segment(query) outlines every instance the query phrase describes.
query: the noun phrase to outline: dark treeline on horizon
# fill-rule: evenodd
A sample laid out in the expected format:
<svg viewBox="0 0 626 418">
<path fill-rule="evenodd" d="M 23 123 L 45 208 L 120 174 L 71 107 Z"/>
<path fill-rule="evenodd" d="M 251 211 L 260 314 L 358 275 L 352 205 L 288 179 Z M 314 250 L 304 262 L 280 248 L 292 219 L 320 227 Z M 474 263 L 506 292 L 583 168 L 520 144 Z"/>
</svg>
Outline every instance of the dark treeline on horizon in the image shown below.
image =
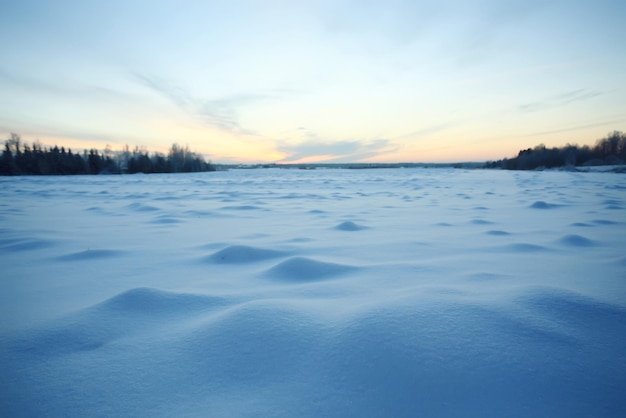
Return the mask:
<svg viewBox="0 0 626 418">
<path fill-rule="evenodd" d="M 188 146 L 172 145 L 167 154 L 155 153 L 150 154 L 144 149 L 136 147 L 131 151 L 127 145 L 122 151 L 113 151 L 108 148 L 103 151 L 92 149 L 77 153 L 63 147 L 44 147 L 36 142 L 31 145 L 22 141 L 18 134 L 12 133 L 10 138 L 6 140 L 0 159 L 0 175 L 6 176 L 19 175 L 50 175 L 164 173 L 216 171 L 216 167 L 198 154 L 189 150 Z M 581 146 L 569 144 L 561 147 L 548 148 L 543 144 L 520 151 L 516 157 L 483 163 L 459 164 L 442 164 L 446 166 L 473 168 L 498 168 L 510 170 L 532 170 L 546 168 L 612 165 L 623 165 L 626 161 L 626 134 L 619 131 L 613 131 L 604 138 L 599 139 L 594 146 Z M 341 168 L 383 168 L 404 167 L 408 164 L 319 164 L 311 163 L 299 168 L 314 168 L 318 166 L 341 166 Z"/>
<path fill-rule="evenodd" d="M 604 138 L 599 139 L 594 146 L 581 146 L 569 144 L 563 147 L 547 148 L 543 144 L 520 151 L 516 157 L 497 161 L 491 161 L 486 164 L 486 168 L 500 168 L 512 170 L 532 170 L 544 168 L 611 165 L 623 165 L 626 160 L 626 134 L 619 131 L 613 131 Z"/>
<path fill-rule="evenodd" d="M 131 151 L 127 145 L 122 151 L 113 151 L 107 148 L 103 153 L 95 149 L 85 150 L 81 153 L 75 153 L 64 147 L 44 147 L 36 143 L 31 144 L 23 143 L 18 134 L 12 133 L 10 138 L 5 141 L 4 149 L 0 158 L 0 175 L 78 175 L 82 174 L 159 173 L 194 172 L 215 171 L 214 165 L 206 162 L 202 156 L 189 150 L 188 146 L 182 147 L 177 144 L 172 145 L 167 155 L 156 153 L 149 154 L 148 151 L 136 147 Z"/>
</svg>

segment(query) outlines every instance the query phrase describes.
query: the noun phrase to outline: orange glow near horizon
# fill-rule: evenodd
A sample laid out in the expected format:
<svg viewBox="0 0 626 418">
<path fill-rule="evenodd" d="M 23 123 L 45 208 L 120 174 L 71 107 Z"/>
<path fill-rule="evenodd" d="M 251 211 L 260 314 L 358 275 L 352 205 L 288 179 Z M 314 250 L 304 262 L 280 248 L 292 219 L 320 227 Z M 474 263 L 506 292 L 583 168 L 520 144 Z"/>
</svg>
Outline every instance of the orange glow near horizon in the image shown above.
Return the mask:
<svg viewBox="0 0 626 418">
<path fill-rule="evenodd" d="M 337 158 L 337 156 L 333 155 L 318 155 L 302 158 L 298 160 L 279 162 L 285 164 L 305 164 L 322 163 L 326 163 L 330 160 Z"/>
<path fill-rule="evenodd" d="M 64 147 L 78 153 L 91 149 L 104 150 L 108 147 L 111 151 L 122 151 L 127 144 L 132 151 L 136 146 L 151 153 L 167 153 L 173 143 L 188 147 L 191 151 L 204 155 L 210 162 L 233 164 L 277 163 L 294 164 L 328 163 L 332 161 L 377 163 L 420 162 L 428 163 L 477 162 L 515 157 L 520 150 L 534 147 L 540 144 L 550 147 L 561 147 L 569 143 L 579 145 L 593 145 L 599 139 L 608 135 L 602 127 L 579 132 L 575 136 L 566 131 L 543 135 L 516 135 L 505 131 L 492 133 L 488 136 L 481 136 L 476 132 L 463 132 L 459 130 L 426 138 L 390 141 L 389 147 L 380 150 L 380 154 L 350 160 L 349 156 L 327 153 L 307 156 L 289 161 L 290 154 L 279 150 L 276 142 L 262 136 L 244 135 L 213 129 L 208 129 L 194 121 L 173 121 L 159 120 L 149 124 L 149 129 L 144 136 L 136 141 L 128 141 L 100 139 L 78 139 L 74 137 L 62 135 L 44 135 L 26 132 L 23 136 L 19 131 L 23 144 L 38 143 L 45 147 Z M 5 133 L 5 139 L 10 138 L 10 133 Z M 576 139 L 581 137 L 587 140 L 581 141 Z M 297 143 L 291 147 L 297 149 Z"/>
</svg>

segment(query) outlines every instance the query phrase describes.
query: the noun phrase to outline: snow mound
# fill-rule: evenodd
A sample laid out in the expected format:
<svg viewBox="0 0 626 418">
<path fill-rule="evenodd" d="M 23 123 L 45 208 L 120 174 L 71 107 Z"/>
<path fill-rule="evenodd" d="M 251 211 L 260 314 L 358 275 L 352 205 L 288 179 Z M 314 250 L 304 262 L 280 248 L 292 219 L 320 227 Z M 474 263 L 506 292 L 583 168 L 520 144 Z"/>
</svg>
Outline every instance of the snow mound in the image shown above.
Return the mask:
<svg viewBox="0 0 626 418">
<path fill-rule="evenodd" d="M 593 225 L 583 222 L 574 222 L 576 223 L 572 223 L 571 226 L 582 227 L 592 227 Z"/>
<path fill-rule="evenodd" d="M 141 338 L 152 332 L 163 333 L 168 327 L 168 321 L 177 320 L 180 326 L 188 316 L 205 312 L 225 303 L 222 299 L 191 294 L 180 294 L 149 288 L 135 288 L 122 293 L 103 302 L 50 322 L 44 326 L 21 333 L 13 347 L 19 351 L 31 352 L 46 357 L 76 352 L 96 350 L 123 338 L 131 340 Z"/>
<path fill-rule="evenodd" d="M 611 341 L 611 345 L 626 347 L 626 342 L 623 338 L 626 332 L 626 308 L 601 302 L 593 298 L 563 289 L 550 288 L 531 289 L 516 299 L 517 303 L 530 309 L 533 315 L 550 320 L 562 330 L 582 339 L 591 332 L 595 335 L 603 334 L 600 340 Z M 609 328 L 619 333 L 614 335 L 603 335 Z M 587 343 L 594 344 L 589 339 Z"/>
<path fill-rule="evenodd" d="M 256 300 L 219 306 L 202 297 L 142 288 L 134 289 L 92 307 L 10 339 L 0 363 L 11 374 L 18 366 L 7 361 L 15 358 L 33 364 L 44 363 L 52 378 L 46 378 L 29 369 L 21 371 L 39 383 L 22 394 L 32 400 L 37 399 L 37 387 L 44 394 L 53 389 L 59 396 L 46 398 L 46 404 L 30 403 L 34 415 L 44 410 L 53 415 L 63 415 L 69 401 L 83 416 L 105 411 L 109 415 L 125 415 L 132 411 L 151 416 L 166 416 L 181 410 L 192 416 L 248 415 L 311 416 L 348 416 L 357 409 L 360 416 L 458 416 L 470 411 L 478 416 L 524 416 L 528 409 L 539 415 L 548 415 L 554 408 L 581 416 L 593 414 L 599 401 L 616 407 L 621 404 L 620 376 L 602 372 L 606 360 L 626 350 L 626 312 L 621 308 L 556 288 L 525 289 L 508 300 L 499 296 L 499 302 L 420 293 L 399 295 L 382 293 L 366 303 L 350 304 L 350 297 L 325 299 L 315 304 L 305 298 Z M 103 378 L 92 365 L 105 366 L 116 378 Z M 107 393 L 115 402 L 100 403 L 97 394 Z M 15 390 L 16 384 L 4 386 L 5 394 Z M 595 387 L 576 398 L 574 394 L 587 387 Z M 80 390 L 81 396 L 73 397 L 73 390 Z M 451 396 L 454 402 L 438 401 Z M 70 365 L 73 373 L 64 373 Z M 491 402 L 483 402 L 487 393 Z M 334 315 L 323 314 L 330 309 Z"/>
<path fill-rule="evenodd" d="M 595 219 L 597 220 L 593 220 L 592 222 L 598 225 L 615 225 L 618 223 L 615 221 L 603 219 Z"/>
<path fill-rule="evenodd" d="M 218 251 L 206 257 L 206 260 L 214 263 L 229 264 L 252 263 L 282 257 L 288 255 L 288 253 L 284 251 L 275 250 L 263 248 L 259 248 L 242 245 L 232 245 Z"/>
<path fill-rule="evenodd" d="M 332 278 L 343 275 L 350 272 L 357 271 L 357 267 L 347 265 L 325 262 L 320 261 L 304 257 L 294 257 L 282 262 L 268 270 L 265 274 L 268 277 L 280 280 L 296 282 L 308 282 Z"/>
<path fill-rule="evenodd" d="M 128 290 L 101 303 L 96 305 L 96 309 L 101 312 L 122 312 L 127 313 L 132 312 L 159 316 L 183 313 L 211 308 L 225 303 L 223 299 L 204 295 L 178 293 L 165 291 L 153 288 L 142 287 Z"/>
<path fill-rule="evenodd" d="M 513 252 L 528 253 L 541 252 L 550 251 L 550 249 L 546 247 L 540 245 L 528 243 L 516 243 L 506 246 L 505 248 Z"/>
<path fill-rule="evenodd" d="M 506 236 L 511 235 L 510 233 L 505 231 L 499 230 L 490 230 L 486 232 L 486 234 L 496 236 Z"/>
<path fill-rule="evenodd" d="M 528 207 L 535 209 L 552 209 L 558 207 L 559 205 L 547 203 L 544 201 L 536 201 Z"/>
<path fill-rule="evenodd" d="M 624 209 L 623 202 L 622 200 L 614 199 L 608 199 L 603 202 L 606 205 L 605 208 L 611 210 L 622 210 Z"/>
<path fill-rule="evenodd" d="M 470 221 L 470 223 L 478 225 L 490 225 L 494 223 L 494 222 L 482 219 L 474 219 Z"/>
<path fill-rule="evenodd" d="M 574 247 L 591 247 L 596 245 L 596 242 L 590 239 L 583 236 L 574 234 L 570 234 L 562 237 L 558 242 L 564 245 Z"/>
<path fill-rule="evenodd" d="M 152 212 L 159 211 L 160 209 L 154 206 L 144 204 L 140 203 L 132 203 L 127 206 L 128 209 L 139 212 Z"/>
<path fill-rule="evenodd" d="M 345 221 L 335 226 L 334 229 L 344 231 L 359 231 L 367 228 L 367 227 L 355 223 L 351 221 Z"/>
<path fill-rule="evenodd" d="M 174 217 L 163 215 L 158 217 L 157 217 L 151 221 L 150 222 L 150 223 L 164 225 L 177 224 L 182 222 L 182 220 Z"/>
<path fill-rule="evenodd" d="M 341 417 L 345 416 L 442 417 L 625 417 L 626 289 L 624 285 L 626 222 L 622 212 L 610 208 L 625 203 L 626 177 L 610 173 L 522 172 L 450 169 L 303 170 L 267 169 L 136 176 L 53 176 L 0 178 L 0 417 L 199 416 Z M 363 232 L 343 232 L 332 228 L 343 221 L 366 222 L 369 228 Z M 475 224 L 473 220 L 491 220 L 495 225 Z M 534 201 L 546 203 L 535 210 L 528 207 Z M 177 219 L 180 223 L 153 222 L 161 219 Z"/>
</svg>

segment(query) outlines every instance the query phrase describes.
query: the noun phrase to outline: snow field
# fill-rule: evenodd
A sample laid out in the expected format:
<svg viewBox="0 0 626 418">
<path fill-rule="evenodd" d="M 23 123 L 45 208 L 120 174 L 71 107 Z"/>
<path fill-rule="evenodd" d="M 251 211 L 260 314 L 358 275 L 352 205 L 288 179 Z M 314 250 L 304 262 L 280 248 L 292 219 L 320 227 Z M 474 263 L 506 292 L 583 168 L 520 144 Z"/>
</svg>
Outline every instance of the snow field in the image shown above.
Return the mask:
<svg viewBox="0 0 626 418">
<path fill-rule="evenodd" d="M 0 179 L 0 260 L 3 272 L 0 285 L 0 416 L 17 416 L 624 416 L 626 408 L 622 399 L 626 386 L 626 176 L 608 173 L 470 171 L 446 169 L 344 170 L 292 170 L 266 169 L 183 175 L 63 177 L 29 177 Z"/>
</svg>

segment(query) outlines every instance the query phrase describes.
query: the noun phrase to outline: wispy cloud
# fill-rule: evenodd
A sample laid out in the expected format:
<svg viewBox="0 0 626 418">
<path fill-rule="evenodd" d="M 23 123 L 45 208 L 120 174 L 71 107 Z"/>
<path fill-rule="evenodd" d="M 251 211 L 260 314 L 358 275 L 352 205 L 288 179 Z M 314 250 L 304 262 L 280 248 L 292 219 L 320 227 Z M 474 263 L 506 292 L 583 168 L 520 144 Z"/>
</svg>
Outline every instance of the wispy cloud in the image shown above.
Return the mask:
<svg viewBox="0 0 626 418">
<path fill-rule="evenodd" d="M 192 105 L 187 92 L 182 89 L 175 86 L 165 80 L 154 77 L 150 77 L 144 74 L 133 72 L 132 74 L 136 81 L 139 81 L 143 86 L 147 87 L 181 108 L 186 110 L 188 108 Z"/>
<path fill-rule="evenodd" d="M 255 131 L 243 127 L 239 121 L 239 109 L 243 107 L 265 101 L 274 99 L 274 95 L 262 94 L 237 94 L 213 100 L 208 100 L 198 104 L 196 109 L 197 113 L 206 123 L 224 130 L 237 133 L 249 135 L 258 135 Z"/>
<path fill-rule="evenodd" d="M 243 107 L 278 98 L 277 94 L 260 94 L 256 93 L 242 94 L 235 94 L 215 99 L 201 99 L 194 97 L 184 89 L 173 84 L 166 80 L 137 73 L 133 73 L 134 78 L 141 84 L 158 94 L 175 105 L 186 113 L 198 118 L 209 126 L 229 132 L 241 135 L 259 135 L 256 131 L 243 127 L 240 121 L 240 109 Z"/>
<path fill-rule="evenodd" d="M 65 102 L 69 98 L 86 102 L 118 101 L 125 101 L 137 99 L 130 94 L 119 90 L 95 83 L 91 84 L 83 82 L 71 81 L 56 78 L 52 79 L 48 76 L 18 73 L 0 68 L 0 86 L 5 86 L 18 89 L 24 94 L 34 92 L 39 96 L 45 95 L 64 98 Z"/>
<path fill-rule="evenodd" d="M 278 150 L 288 156 L 279 161 L 282 163 L 287 163 L 312 159 L 314 158 L 319 161 L 330 162 L 354 162 L 396 151 L 398 147 L 386 139 L 377 139 L 369 141 L 355 140 L 332 140 L 321 138 L 314 133 L 303 128 L 299 128 L 306 140 L 297 144 L 283 144 L 279 145 Z"/>
<path fill-rule="evenodd" d="M 16 132 L 23 136 L 28 141 L 35 140 L 40 141 L 45 145 L 49 146 L 56 145 L 72 145 L 65 143 L 57 143 L 57 138 L 64 140 L 73 140 L 84 144 L 80 147 L 72 147 L 79 149 L 88 148 L 96 145 L 94 143 L 107 144 L 118 144 L 123 143 L 116 135 L 112 134 L 104 133 L 98 130 L 91 130 L 80 127 L 76 128 L 71 126 L 61 127 L 51 123 L 39 122 L 35 123 L 22 121 L 17 123 L 14 120 L 9 123 L 0 117 L 0 132 Z M 124 136 L 125 141 L 134 141 L 137 143 L 145 142 L 145 138 L 139 138 Z"/>
<path fill-rule="evenodd" d="M 626 118 L 619 118 L 610 120 L 569 127 L 560 129 L 546 131 L 534 132 L 526 136 L 530 136 L 528 137 L 541 136 L 555 134 L 559 133 L 570 132 L 604 126 L 612 125 L 626 122 Z"/>
<path fill-rule="evenodd" d="M 129 127 L 122 122 L 114 127 L 103 122 L 109 115 L 105 109 L 111 108 L 120 109 L 130 103 L 141 103 L 141 98 L 120 89 L 96 82 L 72 80 L 61 77 L 56 77 L 47 73 L 17 72 L 0 68 L 0 90 L 8 97 L 17 97 L 18 107 L 10 101 L 0 100 L 0 131 L 15 131 L 26 136 L 39 138 L 45 142 L 50 138 L 65 138 L 92 144 L 96 142 L 107 143 L 115 143 L 121 140 L 137 139 L 136 132 L 117 128 L 122 126 Z M 90 116 L 95 116 L 97 120 L 89 120 Z"/>
<path fill-rule="evenodd" d="M 519 106 L 518 110 L 522 112 L 536 112 L 565 106 L 572 103 L 588 100 L 604 94 L 604 92 L 587 90 L 587 89 L 582 88 L 558 94 L 548 98 L 533 102 L 524 104 Z"/>
</svg>

